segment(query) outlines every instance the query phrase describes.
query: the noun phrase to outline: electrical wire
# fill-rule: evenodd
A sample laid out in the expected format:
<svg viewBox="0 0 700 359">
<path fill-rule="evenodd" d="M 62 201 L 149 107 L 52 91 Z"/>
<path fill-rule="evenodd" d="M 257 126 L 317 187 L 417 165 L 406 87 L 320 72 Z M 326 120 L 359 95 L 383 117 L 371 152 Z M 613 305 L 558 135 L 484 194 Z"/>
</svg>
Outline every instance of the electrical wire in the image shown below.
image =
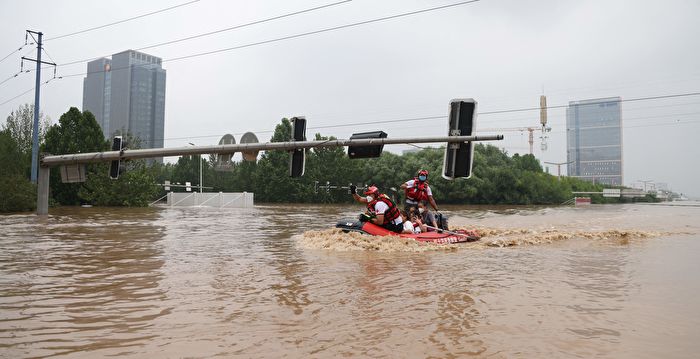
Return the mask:
<svg viewBox="0 0 700 359">
<path fill-rule="evenodd" d="M 145 17 L 156 14 L 175 9 L 181 7 L 189 5 L 201 1 L 199 0 L 194 0 L 184 3 L 183 3 L 165 8 L 147 13 L 125 19 L 81 30 L 50 38 L 45 39 L 44 42 L 68 37 L 92 31 L 123 23 Z"/>
<path fill-rule="evenodd" d="M 470 0 L 446 5 L 432 7 L 373 19 L 338 26 L 275 38 L 246 44 L 220 49 L 181 56 L 162 60 L 162 62 L 173 62 L 198 57 L 220 53 L 277 42 L 328 32 L 389 20 L 429 12 L 440 10 L 473 3 L 481 0 Z M 102 73 L 104 70 L 84 72 L 65 75 L 63 77 L 70 77 L 83 76 L 92 73 Z M 110 71 L 129 69 L 132 65 L 126 67 L 112 68 Z M 147 66 L 147 64 L 142 65 L 133 65 L 134 66 Z"/>
<path fill-rule="evenodd" d="M 688 92 L 690 93 L 685 93 L 665 95 L 654 96 L 633 98 L 626 99 L 622 99 L 615 101 L 606 101 L 609 102 L 633 102 L 651 100 L 673 98 L 679 97 L 696 96 L 700 95 L 700 92 Z M 525 108 L 505 110 L 502 110 L 483 112 L 477 114 L 481 115 L 489 115 L 505 113 L 521 112 L 530 111 L 540 111 L 542 107 L 528 107 L 530 108 Z M 548 106 L 544 108 L 548 109 L 552 109 L 572 107 L 581 106 L 591 105 L 597 103 L 587 103 L 585 104 L 567 104 L 552 106 Z"/>
<path fill-rule="evenodd" d="M 136 51 L 140 51 L 190 40 L 208 36 L 234 30 L 280 19 L 314 11 L 346 3 L 353 0 L 344 0 L 341 1 L 319 6 L 284 14 L 271 17 L 242 24 L 236 25 L 221 29 L 177 39 L 158 43 L 133 49 Z M 104 56 L 94 57 L 59 64 L 58 66 L 66 66 L 75 64 L 88 62 L 97 59 L 110 56 L 109 54 Z"/>
<path fill-rule="evenodd" d="M 657 123 L 636 125 L 626 126 L 622 126 L 621 129 L 624 130 L 635 128 L 657 127 L 674 126 L 688 124 L 700 123 L 700 119 L 691 119 L 683 121 L 677 119 L 672 122 L 661 122 Z M 563 134 L 569 131 L 568 129 L 566 130 L 561 130 L 548 132 L 553 133 Z M 629 119 L 624 119 L 624 121 L 632 120 L 636 120 L 639 118 L 633 118 Z M 675 115 L 670 115 L 666 116 L 658 116 L 661 117 L 667 117 L 669 118 Z M 485 131 L 488 132 L 493 132 L 491 131 Z"/>
<path fill-rule="evenodd" d="M 10 76 L 2 81 L 0 81 L 0 85 L 1 85 L 13 79 L 19 75 L 23 73 L 23 71 L 20 71 Z"/>
<path fill-rule="evenodd" d="M 694 101 L 696 102 L 688 102 L 672 104 L 668 104 L 653 106 L 646 106 L 629 108 L 625 108 L 624 111 L 625 114 L 629 114 L 631 112 L 656 108 L 664 108 L 680 106 L 696 105 L 700 105 L 700 102 Z M 496 121 L 500 124 L 505 123 L 521 122 L 530 120 L 534 120 L 532 116 L 527 117 L 507 118 L 503 119 L 499 118 L 488 118 L 484 121 Z M 535 125 L 540 127 L 540 124 Z M 551 117 L 550 120 L 551 123 Z"/>
<path fill-rule="evenodd" d="M 29 70 L 24 70 L 23 63 L 24 59 L 21 59 L 21 64 L 20 71 L 10 76 L 2 81 L 0 81 L 0 85 L 1 85 L 15 78 L 24 73 L 29 72 Z M 7 58 L 13 54 L 18 52 L 22 50 L 25 46 L 29 45 L 33 45 L 35 43 L 28 43 L 25 39 L 25 44 L 5 57 L 0 62 L 6 58 Z M 25 53 L 22 57 L 25 57 L 29 55 L 34 49 L 30 49 L 29 51 Z"/>
<path fill-rule="evenodd" d="M 14 54 L 22 50 L 27 44 L 25 42 L 25 44 L 21 46 L 15 50 L 11 52 L 7 55 L 0 59 L 0 63 L 2 62 Z"/>
<path fill-rule="evenodd" d="M 0 103 L 0 107 L 34 90 L 36 88 L 34 87 L 31 88 L 11 98 L 4 101 L 4 102 Z M 54 76 L 45 81 L 41 83 L 41 87 L 57 79 L 61 79 L 64 77 L 57 76 L 54 72 Z"/>
<path fill-rule="evenodd" d="M 276 42 L 302 37 L 359 26 L 408 16 L 445 9 L 477 2 L 481 0 L 470 0 L 451 4 L 439 6 L 408 12 L 382 17 L 333 27 L 307 32 L 271 39 L 232 47 L 209 51 L 168 59 L 169 62 L 181 60 L 208 55 L 236 50 L 249 47 Z"/>
<path fill-rule="evenodd" d="M 327 129 L 345 127 L 350 127 L 368 125 L 394 123 L 412 121 L 419 121 L 429 119 L 446 119 L 448 116 L 442 116 L 438 117 L 421 117 L 411 118 L 380 121 L 375 121 L 356 123 L 307 127 L 307 130 Z M 193 139 L 197 139 L 221 137 L 221 134 L 216 134 L 214 135 L 204 135 L 180 137 L 175 137 L 155 139 L 143 142 L 167 141 Z M 700 112 L 695 112 L 691 113 L 671 114 L 656 116 L 635 117 L 629 118 L 623 118 L 623 121 L 632 121 L 656 118 L 691 115 L 700 114 Z M 257 134 L 268 133 L 273 133 L 275 130 L 265 130 L 261 131 L 249 131 Z M 500 129 L 490 129 L 487 131 L 480 131 L 477 127 L 476 131 L 477 133 L 484 132 L 498 132 Z M 234 133 L 231 135 L 244 135 L 243 131 L 238 133 Z M 623 128 L 633 128 L 638 126 L 623 126 Z M 406 129 L 415 128 L 419 128 L 417 127 L 401 127 Z M 559 133 L 559 131 L 550 131 L 550 133 Z M 686 122 L 678 122 L 682 124 Z"/>
<path fill-rule="evenodd" d="M 35 88 L 33 87 L 29 89 L 1 103 L 0 102 L 0 106 L 4 105 L 12 101 L 13 100 L 18 98 L 34 90 Z"/>
</svg>

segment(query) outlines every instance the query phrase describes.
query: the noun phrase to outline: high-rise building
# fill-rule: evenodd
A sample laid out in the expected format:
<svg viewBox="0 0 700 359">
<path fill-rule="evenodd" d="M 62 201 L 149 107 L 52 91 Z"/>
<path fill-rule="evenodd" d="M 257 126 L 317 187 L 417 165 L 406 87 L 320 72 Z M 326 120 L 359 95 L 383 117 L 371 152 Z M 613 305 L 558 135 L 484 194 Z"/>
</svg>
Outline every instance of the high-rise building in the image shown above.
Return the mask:
<svg viewBox="0 0 700 359">
<path fill-rule="evenodd" d="M 605 98 L 570 102 L 567 111 L 567 153 L 568 175 L 597 183 L 612 185 L 623 185 L 622 128 L 621 101 L 620 97 Z"/>
<path fill-rule="evenodd" d="M 104 137 L 110 137 L 109 123 L 111 88 L 111 60 L 106 58 L 101 58 L 96 60 L 89 62 L 87 67 L 88 73 L 83 82 L 83 111 L 89 111 L 93 114 L 103 130 Z"/>
<path fill-rule="evenodd" d="M 83 95 L 83 109 L 92 112 L 101 126 L 106 138 L 116 135 L 122 135 L 128 133 L 140 139 L 142 148 L 163 148 L 164 126 L 165 92 L 166 71 L 161 67 L 162 59 L 151 55 L 131 50 L 112 55 L 111 59 L 103 58 L 88 62 L 88 73 L 84 80 Z"/>
</svg>

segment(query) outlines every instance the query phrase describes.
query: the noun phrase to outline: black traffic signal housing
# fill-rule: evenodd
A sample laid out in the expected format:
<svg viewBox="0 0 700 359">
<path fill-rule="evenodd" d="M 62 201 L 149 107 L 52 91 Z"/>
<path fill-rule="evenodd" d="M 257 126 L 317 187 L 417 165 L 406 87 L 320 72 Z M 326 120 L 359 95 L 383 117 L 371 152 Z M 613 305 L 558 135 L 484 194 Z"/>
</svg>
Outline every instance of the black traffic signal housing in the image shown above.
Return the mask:
<svg viewBox="0 0 700 359">
<path fill-rule="evenodd" d="M 120 172 L 121 160 L 115 160 L 110 162 L 110 166 L 109 175 L 111 179 L 117 179 Z M 112 146 L 112 151 L 120 151 L 120 155 L 123 148 L 122 136 L 114 136 Z"/>
<path fill-rule="evenodd" d="M 305 167 L 305 157 L 306 149 L 297 149 L 290 151 L 289 177 L 300 177 L 304 175 Z M 306 137 L 305 133 L 306 129 L 306 121 L 305 117 L 295 117 L 291 119 L 292 125 L 292 141 L 306 141 Z"/>
<path fill-rule="evenodd" d="M 443 169 L 443 178 L 451 180 L 458 178 L 467 178 L 471 177 L 473 161 L 474 143 L 470 141 L 465 143 L 447 143 L 445 150 Z M 447 136 L 470 136 L 474 134 L 475 128 L 476 110 L 477 102 L 472 99 L 454 99 L 450 103 L 448 122 L 449 131 Z"/>
</svg>

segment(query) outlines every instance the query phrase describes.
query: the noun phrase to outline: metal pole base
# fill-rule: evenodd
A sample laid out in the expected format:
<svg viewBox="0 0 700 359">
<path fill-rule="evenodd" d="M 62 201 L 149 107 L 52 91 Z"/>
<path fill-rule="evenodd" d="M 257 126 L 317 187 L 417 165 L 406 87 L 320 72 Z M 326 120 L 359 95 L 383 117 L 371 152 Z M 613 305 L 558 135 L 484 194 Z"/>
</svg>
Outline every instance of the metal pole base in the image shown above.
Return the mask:
<svg viewBox="0 0 700 359">
<path fill-rule="evenodd" d="M 49 191 L 50 171 L 50 167 L 46 167 L 40 166 L 38 170 L 37 204 L 37 215 L 48 215 L 48 203 Z"/>
</svg>

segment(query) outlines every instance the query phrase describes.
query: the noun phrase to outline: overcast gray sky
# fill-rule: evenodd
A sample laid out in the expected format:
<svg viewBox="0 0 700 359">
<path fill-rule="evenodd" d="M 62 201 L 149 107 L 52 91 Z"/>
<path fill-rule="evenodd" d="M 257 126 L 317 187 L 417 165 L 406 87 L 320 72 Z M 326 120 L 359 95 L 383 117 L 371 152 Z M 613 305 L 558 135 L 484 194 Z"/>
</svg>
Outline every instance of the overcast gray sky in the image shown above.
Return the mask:
<svg viewBox="0 0 700 359">
<path fill-rule="evenodd" d="M 169 63 L 168 59 L 456 2 L 444 0 L 382 1 L 356 0 L 334 7 L 190 41 L 144 50 L 166 60 L 163 65 L 167 71 L 165 145 L 215 144 L 223 134 L 255 131 L 263 142 L 281 118 L 305 114 L 309 127 L 441 115 L 446 114 L 450 99 L 470 97 L 478 100 L 479 112 L 539 106 L 539 94 L 547 94 L 549 105 L 561 105 L 573 100 L 617 96 L 624 99 L 700 91 L 700 1 L 688 0 L 645 1 L 599 0 L 487 0 L 438 11 Z M 700 95 L 671 99 L 623 103 L 624 180 L 627 185 L 639 180 L 666 182 L 675 190 L 700 197 L 700 149 L 692 144 L 700 132 Z M 46 42 L 45 49 L 58 64 L 101 56 L 339 1 L 335 0 L 288 1 L 227 1 L 203 0 L 183 7 L 95 31 Z M 182 0 L 104 2 L 65 0 L 34 2 L 0 0 L 0 57 L 23 45 L 25 28 L 43 32 L 49 38 L 187 2 Z M 41 109 L 54 121 L 71 106 L 82 107 L 82 76 L 56 80 L 42 87 Z M 382 129 L 392 136 L 446 134 L 446 119 L 317 130 L 323 134 L 346 138 L 354 131 Z M 541 151 L 537 137 L 534 154 L 542 161 L 562 162 L 566 161 L 565 109 L 551 109 L 548 116 L 552 130 L 547 151 Z M 507 128 L 538 125 L 538 111 L 478 116 L 477 128 Z M 0 103 L 34 86 L 34 74 L 25 74 L 0 85 Z M 507 131 L 505 140 L 495 144 L 511 153 L 528 153 L 527 133 Z M 0 63 L 0 82 L 19 70 L 20 54 L 36 55 L 29 46 Z M 21 104 L 34 102 L 32 92 L 0 106 L 2 118 Z M 87 71 L 85 63 L 59 67 L 59 76 Z M 394 152 L 408 147 L 391 147 Z"/>
</svg>

